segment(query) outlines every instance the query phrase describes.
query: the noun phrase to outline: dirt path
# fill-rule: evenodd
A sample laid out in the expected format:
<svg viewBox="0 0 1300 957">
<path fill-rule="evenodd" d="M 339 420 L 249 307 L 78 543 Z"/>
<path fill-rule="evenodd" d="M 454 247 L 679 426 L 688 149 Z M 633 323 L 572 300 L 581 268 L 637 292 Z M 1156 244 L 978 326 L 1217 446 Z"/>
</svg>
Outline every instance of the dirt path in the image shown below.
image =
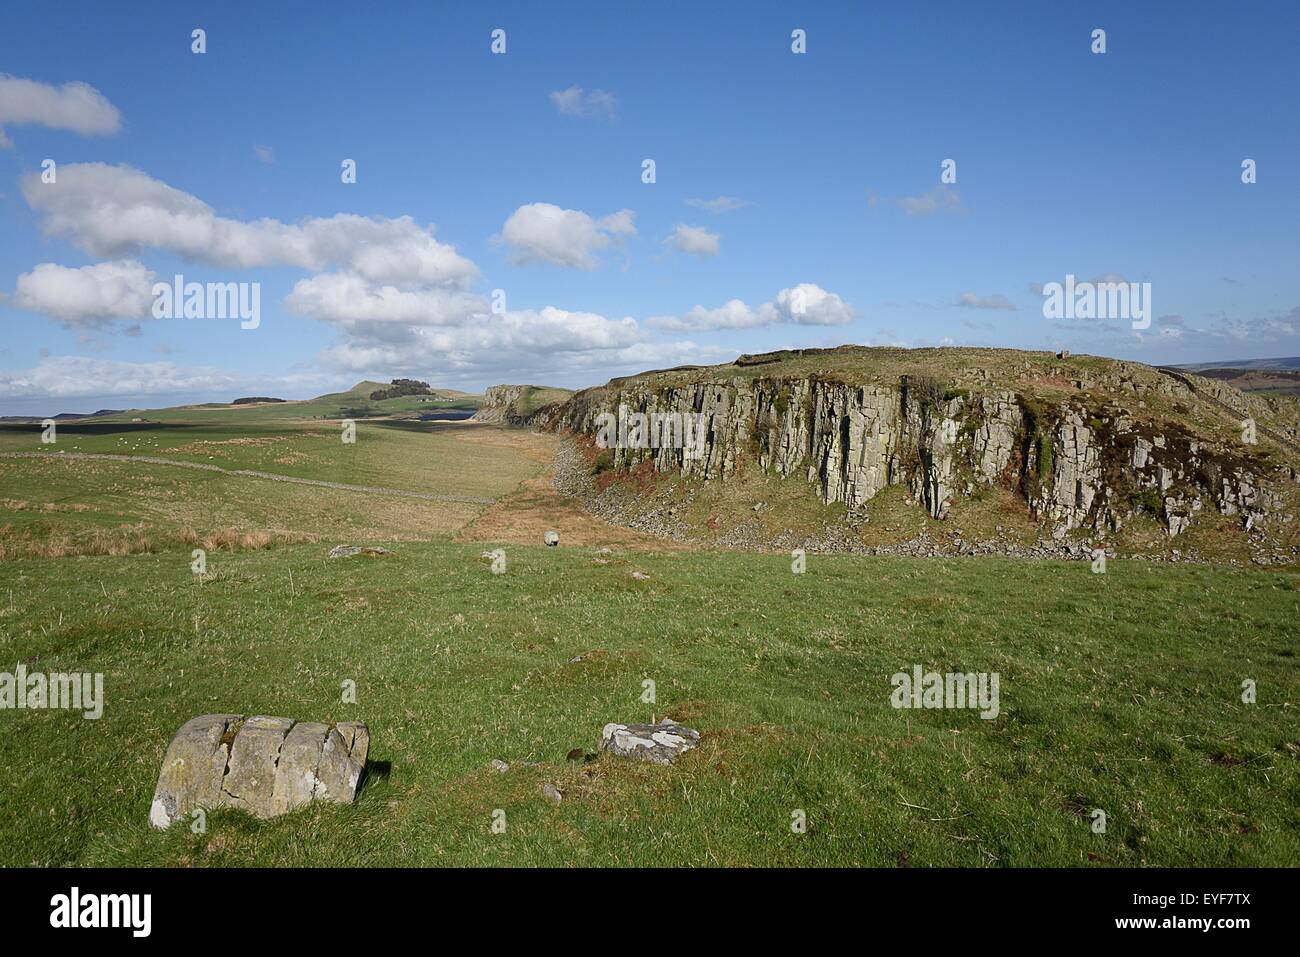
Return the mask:
<svg viewBox="0 0 1300 957">
<path fill-rule="evenodd" d="M 443 502 L 494 505 L 497 500 L 492 498 L 436 494 L 369 486 L 352 485 L 341 483 L 288 476 L 247 469 L 227 469 L 219 466 L 150 456 L 91 453 L 81 453 L 3 452 L 0 457 L 11 458 L 36 458 L 54 460 L 71 459 L 113 461 L 130 461 L 207 471 L 233 476 L 248 477 L 362 493 Z"/>
</svg>

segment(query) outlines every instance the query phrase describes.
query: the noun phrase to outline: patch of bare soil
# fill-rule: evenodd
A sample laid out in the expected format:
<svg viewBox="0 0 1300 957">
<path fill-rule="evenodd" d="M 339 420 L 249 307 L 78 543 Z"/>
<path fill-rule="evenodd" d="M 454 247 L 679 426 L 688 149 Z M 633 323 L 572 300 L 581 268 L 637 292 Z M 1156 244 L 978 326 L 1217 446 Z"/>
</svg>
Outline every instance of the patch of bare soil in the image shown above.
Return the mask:
<svg viewBox="0 0 1300 957">
<path fill-rule="evenodd" d="M 624 527 L 610 524 L 589 513 L 575 500 L 560 495 L 553 486 L 554 469 L 550 466 L 540 475 L 526 481 L 460 530 L 455 541 L 506 543 L 541 544 L 545 531 L 554 530 L 560 535 L 560 546 L 627 547 L 655 551 L 684 551 L 688 546 Z"/>
</svg>

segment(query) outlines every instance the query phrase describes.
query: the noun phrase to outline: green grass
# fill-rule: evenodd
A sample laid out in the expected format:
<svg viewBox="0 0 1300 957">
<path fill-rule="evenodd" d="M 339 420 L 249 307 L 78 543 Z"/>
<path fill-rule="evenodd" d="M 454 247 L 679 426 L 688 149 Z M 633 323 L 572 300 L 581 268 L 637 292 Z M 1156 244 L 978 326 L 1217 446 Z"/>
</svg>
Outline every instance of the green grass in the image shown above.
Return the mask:
<svg viewBox="0 0 1300 957">
<path fill-rule="evenodd" d="M 0 458 L 0 554 L 115 553 L 175 545 L 179 534 L 191 531 L 204 535 L 220 529 L 272 532 L 276 537 L 395 538 L 450 536 L 482 512 L 484 504 L 426 501 L 297 485 L 152 463 L 68 458 L 61 453 L 136 455 L 309 479 L 429 494 L 496 500 L 542 468 L 511 445 L 509 433 L 488 425 L 383 421 L 357 423 L 356 444 L 343 444 L 338 428 L 291 421 L 250 425 L 229 421 L 212 424 L 118 424 L 98 422 L 61 426 L 54 445 L 41 445 L 39 427 L 0 426 L 0 452 L 46 452 L 44 459 Z"/>
<path fill-rule="evenodd" d="M 472 456 L 462 455 L 464 429 L 481 427 L 432 422 L 394 421 L 356 422 L 356 442 L 344 444 L 338 424 L 289 421 L 249 423 L 228 415 L 207 425 L 167 421 L 155 423 L 105 423 L 96 421 L 60 426 L 55 444 L 41 444 L 39 426 L 0 426 L 0 452 L 89 453 L 151 456 L 234 469 L 250 469 L 295 477 L 414 491 L 496 498 L 536 471 L 536 464 L 524 461 L 510 448 L 482 447 Z"/>
<path fill-rule="evenodd" d="M 515 411 L 521 415 L 529 415 L 545 405 L 566 400 L 573 394 L 571 390 L 555 387 L 527 385 L 522 387 L 522 392 L 516 404 Z"/>
<path fill-rule="evenodd" d="M 135 418 L 187 424 L 224 424 L 247 426 L 298 419 L 320 419 L 365 418 L 450 408 L 475 409 L 481 405 L 481 396 L 435 390 L 432 396 L 404 396 L 383 400 L 371 400 L 370 394 L 390 386 L 386 383 L 362 381 L 349 390 L 327 394 L 308 400 L 256 405 L 232 406 L 218 403 L 151 410 L 129 410 L 116 415 L 99 417 L 91 421 L 98 423 L 128 424 Z"/>
<path fill-rule="evenodd" d="M 398 542 L 387 559 L 326 560 L 322 544 L 216 556 L 207 582 L 194 581 L 185 551 L 117 558 L 27 559 L 0 564 L 0 659 L 39 671 L 103 671 L 108 705 L 99 722 L 62 712 L 6 711 L 0 773 L 0 863 L 19 865 L 507 865 L 1290 865 L 1300 858 L 1300 736 L 1297 731 L 1296 574 L 1111 562 L 1104 577 L 1082 563 L 810 557 L 807 575 L 791 575 L 787 557 L 724 553 L 616 553 L 597 565 L 593 551 L 508 546 L 508 573 L 494 577 L 474 545 Z M 310 720 L 364 719 L 372 727 L 371 775 L 354 806 L 315 806 L 263 823 L 227 811 L 211 815 L 207 835 L 148 829 L 148 808 L 165 745 L 184 720 L 205 712 L 269 713 Z M 582 766 L 563 760 L 571 747 L 594 751 L 604 723 L 652 718 L 675 716 L 704 732 L 703 744 L 672 769 L 601 759 Z M 1002 716 L 987 722 L 971 711 L 904 711 L 889 707 L 890 675 L 912 667 L 1000 673 Z M 342 680 L 357 681 L 358 705 L 340 704 Z M 1258 682 L 1258 704 L 1239 701 L 1244 678 Z M 555 808 L 538 791 L 549 780 L 566 795 Z M 658 704 L 640 703 L 644 678 L 657 681 Z M 1091 808 L 1107 811 L 1106 834 L 1090 831 Z M 507 811 L 507 833 L 490 832 L 494 808 Z M 807 812 L 808 833 L 791 833 L 793 810 Z M 492 757 L 512 763 L 503 776 L 485 769 Z"/>
</svg>

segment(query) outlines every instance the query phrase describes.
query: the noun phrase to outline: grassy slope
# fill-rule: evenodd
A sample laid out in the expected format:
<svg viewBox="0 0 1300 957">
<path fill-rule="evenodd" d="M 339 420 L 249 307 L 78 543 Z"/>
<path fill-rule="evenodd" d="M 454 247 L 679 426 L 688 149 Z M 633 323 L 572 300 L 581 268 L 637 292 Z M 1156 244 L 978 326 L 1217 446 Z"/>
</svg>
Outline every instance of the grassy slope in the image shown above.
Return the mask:
<svg viewBox="0 0 1300 957">
<path fill-rule="evenodd" d="M 555 387 L 527 385 L 520 388 L 523 390 L 514 410 L 521 415 L 528 415 L 548 404 L 565 400 L 573 394 L 572 390 Z"/>
<path fill-rule="evenodd" d="M 95 423 L 130 423 L 133 418 L 184 424 L 213 424 L 252 425 L 298 419 L 315 419 L 364 418 L 447 408 L 474 409 L 481 405 L 481 396 L 434 389 L 435 397 L 404 396 L 378 401 L 368 398 L 373 392 L 389 386 L 384 382 L 362 381 L 349 390 L 326 394 L 309 400 L 237 406 L 214 404 L 175 407 L 153 410 L 131 410 L 115 415 L 96 418 Z M 420 402 L 420 398 L 430 398 L 434 401 Z"/>
<path fill-rule="evenodd" d="M 38 553 L 43 544 L 95 551 L 142 550 L 169 543 L 184 528 L 204 534 L 227 528 L 337 537 L 404 538 L 453 533 L 481 511 L 480 505 L 427 502 L 301 486 L 145 463 L 74 460 L 55 461 L 0 458 L 0 555 Z M 358 422 L 355 444 L 343 444 L 336 426 L 288 421 L 247 424 L 238 412 L 209 423 L 110 424 L 101 422 L 61 426 L 55 446 L 40 444 L 38 427 L 0 427 L 0 451 L 105 453 L 148 456 L 311 479 L 427 493 L 492 498 L 506 494 L 541 467 L 505 446 L 466 441 L 494 432 L 494 427 L 448 423 Z"/>
<path fill-rule="evenodd" d="M 806 575 L 792 575 L 785 557 L 718 553 L 619 555 L 599 566 L 590 551 L 511 547 L 507 575 L 492 576 L 473 545 L 401 544 L 389 559 L 328 561 L 319 544 L 218 557 L 205 584 L 192 580 L 186 553 L 5 563 L 0 574 L 0 643 L 5 661 L 30 660 L 32 669 L 105 671 L 109 706 L 99 722 L 60 712 L 7 712 L 0 780 L 0 834 L 0 864 L 791 864 L 958 865 L 1289 864 L 1300 858 L 1300 749 L 1294 716 L 1300 685 L 1294 662 L 1297 575 L 1111 562 L 1108 575 L 1091 575 L 1087 564 L 812 558 Z M 374 732 L 372 776 L 354 807 L 312 807 L 269 823 L 216 813 L 203 837 L 181 827 L 159 836 L 145 825 L 150 797 L 166 741 L 189 716 L 210 711 L 262 712 L 318 720 L 366 719 Z M 571 747 L 594 748 L 604 722 L 650 719 L 652 712 L 685 720 L 705 733 L 704 745 L 673 770 L 601 759 L 583 767 L 563 761 Z M 888 676 L 917 662 L 927 668 L 1000 672 L 1002 717 L 986 722 L 970 712 L 892 710 Z M 1259 704 L 1241 704 L 1238 685 L 1248 676 L 1259 682 Z M 558 783 L 566 800 L 553 808 L 538 793 L 543 780 Z M 1096 806 L 1108 812 L 1108 832 L 1094 835 L 1085 816 Z M 356 680 L 359 704 L 339 704 L 339 683 Z M 643 678 L 657 681 L 658 705 L 640 704 Z M 492 809 L 507 810 L 507 834 L 489 832 Z M 807 812 L 808 834 L 790 833 L 792 810 Z M 496 756 L 513 764 L 503 776 L 484 768 Z"/>
<path fill-rule="evenodd" d="M 41 445 L 39 427 L 0 427 L 0 451 L 71 452 L 153 456 L 232 469 L 250 469 L 303 478 L 417 491 L 483 495 L 501 494 L 522 479 L 509 452 L 482 451 L 482 458 L 465 459 L 457 454 L 457 425 L 400 421 L 357 422 L 355 443 L 343 443 L 339 426 L 334 423 L 264 422 L 252 424 L 227 418 L 207 424 L 160 423 L 119 424 L 92 423 L 60 427 L 56 445 Z"/>
</svg>

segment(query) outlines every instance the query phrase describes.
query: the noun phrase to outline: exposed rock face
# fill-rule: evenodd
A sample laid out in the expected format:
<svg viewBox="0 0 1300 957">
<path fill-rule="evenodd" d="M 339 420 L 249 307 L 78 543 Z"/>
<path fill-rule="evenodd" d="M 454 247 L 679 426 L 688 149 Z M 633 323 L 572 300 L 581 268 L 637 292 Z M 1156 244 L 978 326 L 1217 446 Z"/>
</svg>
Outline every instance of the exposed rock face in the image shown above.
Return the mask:
<svg viewBox="0 0 1300 957">
<path fill-rule="evenodd" d="M 659 725 L 638 724 L 628 725 L 612 723 L 605 726 L 602 732 L 601 750 L 610 752 L 618 756 L 660 764 L 672 764 L 683 753 L 697 746 L 700 738 L 699 732 L 677 724 L 666 717 Z"/>
<path fill-rule="evenodd" d="M 279 815 L 314 800 L 350 803 L 354 798 L 367 755 L 370 735 L 366 725 L 348 721 L 333 726 L 275 717 L 216 714 L 196 717 L 181 727 L 167 749 L 151 806 L 150 824 L 161 829 L 199 809 L 210 810 L 223 807 L 236 807 L 263 819 Z"/>
<path fill-rule="evenodd" d="M 817 487 L 823 501 L 858 509 L 886 487 L 903 484 L 934 518 L 944 519 L 955 496 L 973 494 L 980 485 L 1002 484 L 1023 495 L 1032 514 L 1050 522 L 1058 538 L 1072 528 L 1118 529 L 1140 508 L 1158 516 L 1172 537 L 1183 531 L 1204 508 L 1239 517 L 1245 529 L 1265 522 L 1282 501 L 1264 486 L 1261 463 L 1245 446 L 1199 440 L 1176 421 L 1138 420 L 1127 404 L 1140 406 L 1143 393 L 1192 398 L 1190 387 L 1174 378 L 1142 379 L 1127 363 L 1117 362 L 1096 380 L 1072 383 L 1079 391 L 1047 402 L 1019 391 L 993 387 L 975 370 L 967 377 L 977 388 L 950 389 L 926 378 L 903 376 L 894 384 L 853 384 L 813 375 L 798 378 L 725 376 L 681 384 L 651 378 L 618 380 L 543 409 L 528 420 L 536 426 L 595 437 L 601 414 L 703 413 L 707 424 L 703 454 L 692 457 L 678 447 L 613 448 L 604 453 L 615 471 L 626 471 L 648 462 L 655 471 L 709 480 L 726 478 L 748 461 L 779 475 L 801 475 Z M 1123 405 L 1086 388 L 1133 399 Z"/>
<path fill-rule="evenodd" d="M 522 419 L 517 410 L 526 387 L 521 385 L 497 385 L 486 388 L 484 395 L 484 403 L 472 417 L 475 421 L 500 424 L 522 424 Z"/>
</svg>

